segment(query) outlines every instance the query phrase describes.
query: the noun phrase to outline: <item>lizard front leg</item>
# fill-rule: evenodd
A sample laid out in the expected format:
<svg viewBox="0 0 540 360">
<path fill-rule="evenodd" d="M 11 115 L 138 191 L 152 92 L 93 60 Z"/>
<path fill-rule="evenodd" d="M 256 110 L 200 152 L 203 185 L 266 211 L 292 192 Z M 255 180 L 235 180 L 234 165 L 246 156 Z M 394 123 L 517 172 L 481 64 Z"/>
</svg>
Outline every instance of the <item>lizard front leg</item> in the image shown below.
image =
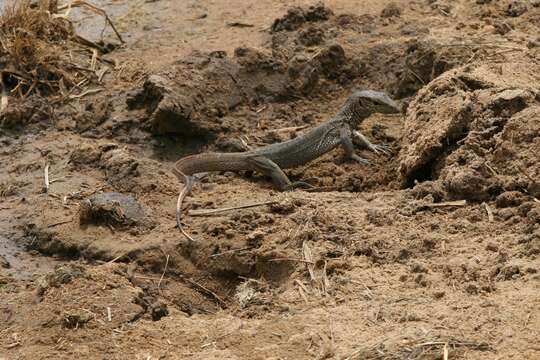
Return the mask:
<svg viewBox="0 0 540 360">
<path fill-rule="evenodd" d="M 366 165 L 370 163 L 368 160 L 357 155 L 354 151 L 354 147 L 351 136 L 351 131 L 348 127 L 344 127 L 340 129 L 340 142 L 345 151 L 345 155 L 350 158 L 358 162 L 358 163 Z"/>
<path fill-rule="evenodd" d="M 353 131 L 352 132 L 353 136 L 358 140 L 359 144 L 361 147 L 372 151 L 377 154 L 384 154 L 388 156 L 392 155 L 391 154 L 389 150 L 388 146 L 382 145 L 377 145 L 372 143 L 362 134 L 359 131 L 355 130 Z"/>
</svg>

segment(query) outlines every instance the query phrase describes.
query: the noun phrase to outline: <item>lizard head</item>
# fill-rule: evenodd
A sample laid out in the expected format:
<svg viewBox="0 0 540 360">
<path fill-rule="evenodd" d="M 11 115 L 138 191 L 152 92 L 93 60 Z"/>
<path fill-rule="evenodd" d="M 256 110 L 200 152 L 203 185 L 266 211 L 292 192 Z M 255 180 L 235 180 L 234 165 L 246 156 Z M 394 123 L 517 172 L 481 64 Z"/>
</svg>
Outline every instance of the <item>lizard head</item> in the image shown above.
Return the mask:
<svg viewBox="0 0 540 360">
<path fill-rule="evenodd" d="M 349 118 L 357 120 L 366 118 L 374 113 L 383 113 L 387 114 L 394 113 L 399 113 L 401 110 L 400 106 L 397 102 L 393 100 L 387 95 L 385 93 L 371 90 L 364 90 L 360 91 L 355 91 L 348 99 L 343 109 L 343 110 Z"/>
</svg>

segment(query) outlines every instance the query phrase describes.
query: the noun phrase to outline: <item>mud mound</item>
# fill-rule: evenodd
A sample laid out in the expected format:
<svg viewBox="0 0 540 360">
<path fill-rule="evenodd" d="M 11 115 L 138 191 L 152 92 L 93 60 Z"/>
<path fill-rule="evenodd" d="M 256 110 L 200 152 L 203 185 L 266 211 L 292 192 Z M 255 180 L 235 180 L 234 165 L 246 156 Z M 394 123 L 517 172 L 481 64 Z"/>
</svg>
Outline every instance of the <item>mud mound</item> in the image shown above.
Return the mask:
<svg viewBox="0 0 540 360">
<path fill-rule="evenodd" d="M 533 84 L 538 84 L 540 68 L 536 63 L 485 64 L 474 68 L 469 66 L 450 71 L 432 82 L 422 90 L 411 104 L 406 117 L 404 142 L 400 157 L 400 172 L 404 185 L 411 186 L 416 182 L 431 180 L 441 181 L 449 197 L 482 200 L 491 198 L 505 191 L 517 190 L 536 195 L 538 186 L 535 179 L 540 173 L 536 154 L 540 151 L 540 116 L 539 91 Z"/>
<path fill-rule="evenodd" d="M 128 95 L 127 104 L 130 109 L 144 109 L 146 113 L 142 121 L 144 128 L 155 134 L 175 134 L 191 137 L 216 138 L 219 133 L 233 132 L 238 123 L 232 124 L 226 118 L 244 105 L 255 111 L 269 103 L 284 103 L 347 91 L 353 86 L 374 89 L 385 89 L 394 96 L 400 98 L 409 97 L 439 75 L 474 58 L 481 58 L 487 51 L 482 45 L 459 46 L 445 43 L 428 36 L 429 32 L 411 25 L 401 31 L 408 41 L 389 39 L 382 41 L 371 41 L 391 21 L 385 16 L 359 15 L 348 14 L 336 15 L 321 4 L 304 8 L 293 7 L 282 17 L 275 20 L 270 34 L 271 42 L 267 48 L 237 47 L 231 56 L 222 51 L 214 51 L 209 53 L 195 52 L 171 65 L 167 70 L 147 77 L 145 84 Z M 391 6 L 388 11 L 397 13 Z"/>
<path fill-rule="evenodd" d="M 319 53 L 310 57 L 300 52 L 286 61 L 272 55 L 263 49 L 245 48 L 237 48 L 233 57 L 228 57 L 223 54 L 194 54 L 176 66 L 174 75 L 161 74 L 148 77 L 141 90 L 137 90 L 128 97 L 127 102 L 131 109 L 144 108 L 148 115 L 146 128 L 156 134 L 174 133 L 188 135 L 212 137 L 212 133 L 228 130 L 221 119 L 240 105 L 257 106 L 269 102 L 281 102 L 294 100 L 316 93 L 321 78 L 343 82 L 350 72 L 345 71 L 347 58 L 341 45 L 335 44 L 323 47 Z M 305 38 L 307 42 L 314 40 Z"/>
<path fill-rule="evenodd" d="M 432 39 L 412 39 L 407 45 L 405 52 L 405 60 L 402 69 L 396 72 L 397 80 L 391 86 L 391 91 L 394 96 L 398 98 L 408 97 L 414 95 L 418 90 L 443 73 L 455 67 L 465 63 L 475 55 L 483 50 L 475 49 L 469 47 L 449 46 L 439 43 Z"/>
<path fill-rule="evenodd" d="M 147 129 L 156 134 L 174 133 L 184 135 L 212 138 L 214 133 L 230 130 L 223 118 L 243 104 L 252 108 L 271 102 L 288 102 L 319 94 L 324 82 L 346 84 L 359 75 L 359 67 L 340 44 L 332 40 L 336 36 L 329 30 L 335 26 L 333 14 L 329 9 L 321 5 L 305 8 L 293 8 L 282 18 L 276 20 L 273 27 L 272 44 L 270 48 L 237 47 L 231 57 L 221 50 L 208 53 L 196 52 L 172 65 L 172 70 L 147 77 L 142 89 L 137 89 L 128 96 L 127 101 L 129 109 L 146 109 L 147 119 L 143 121 Z"/>
<path fill-rule="evenodd" d="M 286 30 L 295 30 L 307 22 L 314 22 L 326 20 L 333 14 L 332 10 L 326 7 L 321 3 L 319 3 L 306 9 L 298 7 L 290 8 L 287 12 L 287 14 L 280 18 L 275 20 L 271 30 L 275 32 Z"/>
</svg>

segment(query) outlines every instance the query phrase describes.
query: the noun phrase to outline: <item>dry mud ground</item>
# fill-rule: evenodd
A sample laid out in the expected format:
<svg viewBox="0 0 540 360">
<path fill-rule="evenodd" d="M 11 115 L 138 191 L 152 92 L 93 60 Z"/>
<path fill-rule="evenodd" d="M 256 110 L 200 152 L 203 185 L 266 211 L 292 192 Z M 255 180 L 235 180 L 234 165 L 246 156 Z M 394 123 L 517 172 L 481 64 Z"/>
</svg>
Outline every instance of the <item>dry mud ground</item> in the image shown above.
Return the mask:
<svg viewBox="0 0 540 360">
<path fill-rule="evenodd" d="M 539 286 L 540 200 L 540 5 L 538 1 L 364 1 L 332 0 L 318 6 L 310 1 L 235 0 L 231 1 L 115 1 L 99 3 L 110 12 L 127 42 L 125 46 L 105 56 L 117 65 L 105 72 L 99 92 L 80 97 L 44 115 L 39 100 L 12 101 L 1 118 L 0 197 L 0 359 L 540 359 L 540 290 Z M 293 179 L 308 179 L 322 191 L 277 193 L 267 179 L 256 174 L 213 174 L 195 188 L 184 211 L 274 201 L 269 205 L 204 216 L 185 216 L 183 225 L 198 241 L 187 243 L 175 228 L 174 207 L 180 185 L 169 170 L 174 160 L 186 154 L 209 150 L 233 151 L 245 144 L 256 146 L 286 140 L 333 115 L 354 88 L 383 89 L 409 106 L 402 115 L 370 117 L 360 128 L 372 141 L 389 144 L 394 154 L 389 158 L 362 152 L 373 164 L 365 166 L 345 161 L 339 149 L 287 174 Z M 98 215 L 91 213 L 102 191 L 132 195 L 141 206 L 128 209 L 103 208 Z M 51 182 L 48 196 L 42 189 L 46 162 Z"/>
</svg>

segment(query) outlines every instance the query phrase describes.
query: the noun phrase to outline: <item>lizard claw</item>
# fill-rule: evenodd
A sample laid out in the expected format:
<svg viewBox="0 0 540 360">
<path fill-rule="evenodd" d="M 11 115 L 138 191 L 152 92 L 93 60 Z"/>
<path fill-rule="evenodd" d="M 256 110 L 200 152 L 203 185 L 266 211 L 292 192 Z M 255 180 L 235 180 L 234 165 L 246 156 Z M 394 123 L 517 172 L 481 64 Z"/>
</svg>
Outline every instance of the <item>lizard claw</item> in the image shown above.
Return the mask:
<svg viewBox="0 0 540 360">
<path fill-rule="evenodd" d="M 379 155 L 382 154 L 389 156 L 392 154 L 389 146 L 387 145 L 381 145 L 371 144 L 370 149 L 370 150 Z"/>
</svg>

